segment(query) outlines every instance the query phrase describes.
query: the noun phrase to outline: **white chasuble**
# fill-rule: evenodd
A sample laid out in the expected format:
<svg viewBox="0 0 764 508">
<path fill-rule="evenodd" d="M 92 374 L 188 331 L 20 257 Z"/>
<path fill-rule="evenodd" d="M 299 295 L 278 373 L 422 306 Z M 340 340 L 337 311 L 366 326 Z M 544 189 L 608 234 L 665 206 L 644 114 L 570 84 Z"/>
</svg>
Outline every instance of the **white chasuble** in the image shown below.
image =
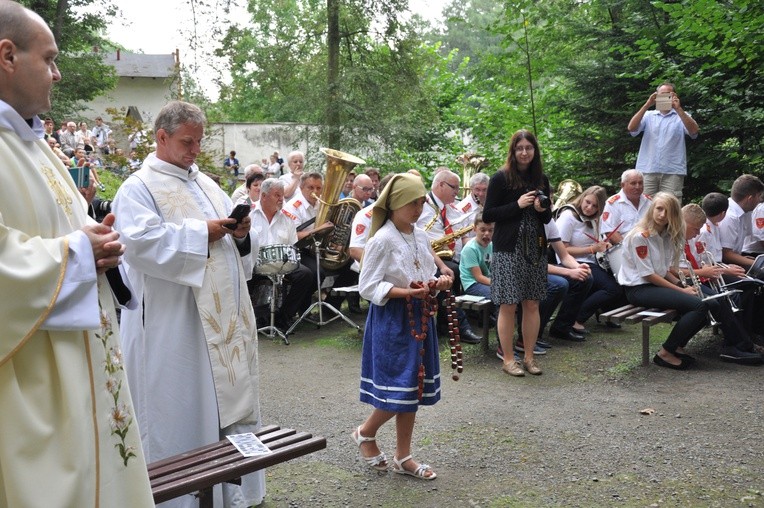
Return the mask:
<svg viewBox="0 0 764 508">
<path fill-rule="evenodd" d="M 84 260 L 74 261 L 70 245 L 81 241 L 78 230 L 88 223 L 85 203 L 62 163 L 16 112 L 0 101 L 0 258 L 0 460 L 0 507 L 153 507 L 148 477 L 122 360 L 113 299 L 105 275 L 97 275 L 88 241 Z M 65 277 L 93 287 L 93 303 L 73 307 L 95 329 L 47 329 L 46 319 L 54 313 L 66 314 L 71 307 L 62 309 L 60 300 Z M 73 266 L 88 267 L 73 274 Z"/>
<path fill-rule="evenodd" d="M 208 244 L 206 219 L 226 218 L 232 207 L 230 200 L 216 184 L 194 166 L 188 171 L 163 161 L 151 153 L 142 168 L 123 183 L 113 203 L 117 229 L 126 245 L 124 268 L 139 301 L 138 310 L 123 311 L 121 325 L 128 375 L 133 392 L 145 455 L 150 462 L 215 442 L 225 433 L 253 431 L 259 428 L 259 409 L 256 324 L 246 285 L 247 274 L 251 274 L 251 255 L 241 257 L 231 235 Z M 226 506 L 246 506 L 260 503 L 264 494 L 264 474 L 260 472 L 243 478 L 243 486 L 225 485 Z M 229 501 L 229 490 L 246 491 L 254 481 L 255 487 L 242 495 L 246 502 Z"/>
</svg>

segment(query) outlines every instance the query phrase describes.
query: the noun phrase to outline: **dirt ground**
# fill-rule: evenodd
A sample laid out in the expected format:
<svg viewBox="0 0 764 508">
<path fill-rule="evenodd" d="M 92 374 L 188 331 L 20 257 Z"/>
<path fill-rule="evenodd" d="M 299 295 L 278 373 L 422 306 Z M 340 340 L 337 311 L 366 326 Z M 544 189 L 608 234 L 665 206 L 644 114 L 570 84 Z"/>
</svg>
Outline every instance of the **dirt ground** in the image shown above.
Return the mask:
<svg viewBox="0 0 764 508">
<path fill-rule="evenodd" d="M 419 411 L 414 436 L 413 457 L 432 465 L 439 477 L 431 482 L 371 470 L 361 462 L 349 434 L 367 415 L 371 407 L 358 401 L 361 336 L 341 320 L 319 328 L 302 323 L 288 345 L 260 337 L 261 402 L 263 422 L 312 432 L 327 438 L 327 450 L 268 469 L 266 507 L 499 507 L 688 506 L 695 507 L 764 506 L 763 383 L 764 367 L 749 367 L 720 362 L 718 355 L 720 339 L 704 331 L 687 348 L 699 360 L 696 367 L 684 373 L 640 364 L 640 328 L 627 325 L 615 331 L 590 323 L 593 333 L 585 344 L 551 340 L 555 347 L 539 359 L 544 375 L 512 378 L 501 372 L 501 361 L 478 346 L 465 346 L 465 371 L 458 383 L 451 380 L 446 348 L 442 348 L 443 395 L 439 404 Z M 394 448 L 394 426 L 388 423 L 378 434 L 379 446 L 391 456 Z M 669 329 L 662 325 L 654 327 L 652 342 L 656 349 Z M 364 316 L 352 316 L 362 327 Z"/>
</svg>

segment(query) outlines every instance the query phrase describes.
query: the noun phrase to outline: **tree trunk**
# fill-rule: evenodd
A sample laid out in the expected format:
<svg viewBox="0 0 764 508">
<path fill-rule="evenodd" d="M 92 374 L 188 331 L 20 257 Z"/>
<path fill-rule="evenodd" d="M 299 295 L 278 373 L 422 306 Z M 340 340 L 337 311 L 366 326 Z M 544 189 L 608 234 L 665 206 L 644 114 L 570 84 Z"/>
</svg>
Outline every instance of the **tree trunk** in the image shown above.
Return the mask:
<svg viewBox="0 0 764 508">
<path fill-rule="evenodd" d="M 335 149 L 341 149 L 339 94 L 339 52 L 340 48 L 339 17 L 339 6 L 340 0 L 327 0 L 327 47 L 328 51 L 327 74 L 327 91 L 328 95 L 327 106 L 326 123 L 328 130 L 327 142 L 329 147 Z"/>
</svg>

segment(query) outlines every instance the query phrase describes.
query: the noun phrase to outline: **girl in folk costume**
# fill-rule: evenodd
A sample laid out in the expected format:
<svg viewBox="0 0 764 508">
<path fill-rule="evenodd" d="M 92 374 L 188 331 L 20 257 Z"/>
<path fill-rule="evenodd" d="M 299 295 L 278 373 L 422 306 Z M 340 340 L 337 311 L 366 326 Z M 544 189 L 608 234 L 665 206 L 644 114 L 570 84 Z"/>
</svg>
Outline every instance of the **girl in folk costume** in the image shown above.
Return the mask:
<svg viewBox="0 0 764 508">
<path fill-rule="evenodd" d="M 685 225 L 682 217 L 680 204 L 676 197 L 669 193 L 659 192 L 653 199 L 646 213 L 624 239 L 622 265 L 618 275 L 618 281 L 624 287 L 627 299 L 631 304 L 647 308 L 676 309 L 680 317 L 659 351 L 653 358 L 654 363 L 660 366 L 680 370 L 686 369 L 695 360 L 682 350 L 692 337 L 707 324 L 709 306 L 699 298 L 695 287 L 687 287 L 669 269 L 677 266 L 685 244 Z"/>
<path fill-rule="evenodd" d="M 585 190 L 569 205 L 563 206 L 556 222 L 559 229 L 560 236 L 569 254 L 579 262 L 588 264 L 591 270 L 593 282 L 591 289 L 583 300 L 579 298 L 575 301 L 564 301 L 552 326 L 551 333 L 561 338 L 567 338 L 571 329 L 578 334 L 588 333 L 583 324 L 600 308 L 614 308 L 623 297 L 623 291 L 611 273 L 599 266 L 595 254 L 606 252 L 612 245 L 607 241 L 600 241 L 600 219 L 607 197 L 607 191 L 602 186 L 591 186 Z"/>
<path fill-rule="evenodd" d="M 411 455 L 411 443 L 417 408 L 421 405 L 434 405 L 440 398 L 440 378 L 438 348 L 434 316 L 437 309 L 435 292 L 450 288 L 453 278 L 447 274 L 435 279 L 436 263 L 426 233 L 414 226 L 423 209 L 426 191 L 421 178 L 410 174 L 398 174 L 392 178 L 373 207 L 372 224 L 365 250 L 359 280 L 359 294 L 371 302 L 364 335 L 361 372 L 360 400 L 374 406 L 372 413 L 352 434 L 353 441 L 358 445 L 361 458 L 373 469 L 384 471 L 388 466 L 386 455 L 379 450 L 375 441 L 378 428 L 395 416 L 397 439 L 392 468 L 394 472 L 428 480 L 434 479 L 436 474 L 428 465 L 415 462 Z"/>
</svg>

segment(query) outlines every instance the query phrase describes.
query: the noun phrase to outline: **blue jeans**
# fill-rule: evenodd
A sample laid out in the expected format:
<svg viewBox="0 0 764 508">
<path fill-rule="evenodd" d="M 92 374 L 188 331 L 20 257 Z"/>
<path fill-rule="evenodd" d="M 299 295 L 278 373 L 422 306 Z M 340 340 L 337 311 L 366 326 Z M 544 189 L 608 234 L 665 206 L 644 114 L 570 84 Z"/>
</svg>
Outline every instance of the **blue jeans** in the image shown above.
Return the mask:
<svg viewBox="0 0 764 508">
<path fill-rule="evenodd" d="M 539 336 L 541 336 L 553 313 L 560 303 L 568 297 L 583 300 L 584 296 L 588 293 L 592 283 L 592 279 L 590 278 L 583 281 L 572 280 L 562 276 L 551 274 L 547 274 L 547 296 L 540 304 L 539 308 L 540 312 L 540 317 Z M 521 306 L 518 306 L 518 323 L 522 322 L 522 313 Z M 518 324 L 519 336 L 522 337 L 521 325 Z"/>
</svg>

